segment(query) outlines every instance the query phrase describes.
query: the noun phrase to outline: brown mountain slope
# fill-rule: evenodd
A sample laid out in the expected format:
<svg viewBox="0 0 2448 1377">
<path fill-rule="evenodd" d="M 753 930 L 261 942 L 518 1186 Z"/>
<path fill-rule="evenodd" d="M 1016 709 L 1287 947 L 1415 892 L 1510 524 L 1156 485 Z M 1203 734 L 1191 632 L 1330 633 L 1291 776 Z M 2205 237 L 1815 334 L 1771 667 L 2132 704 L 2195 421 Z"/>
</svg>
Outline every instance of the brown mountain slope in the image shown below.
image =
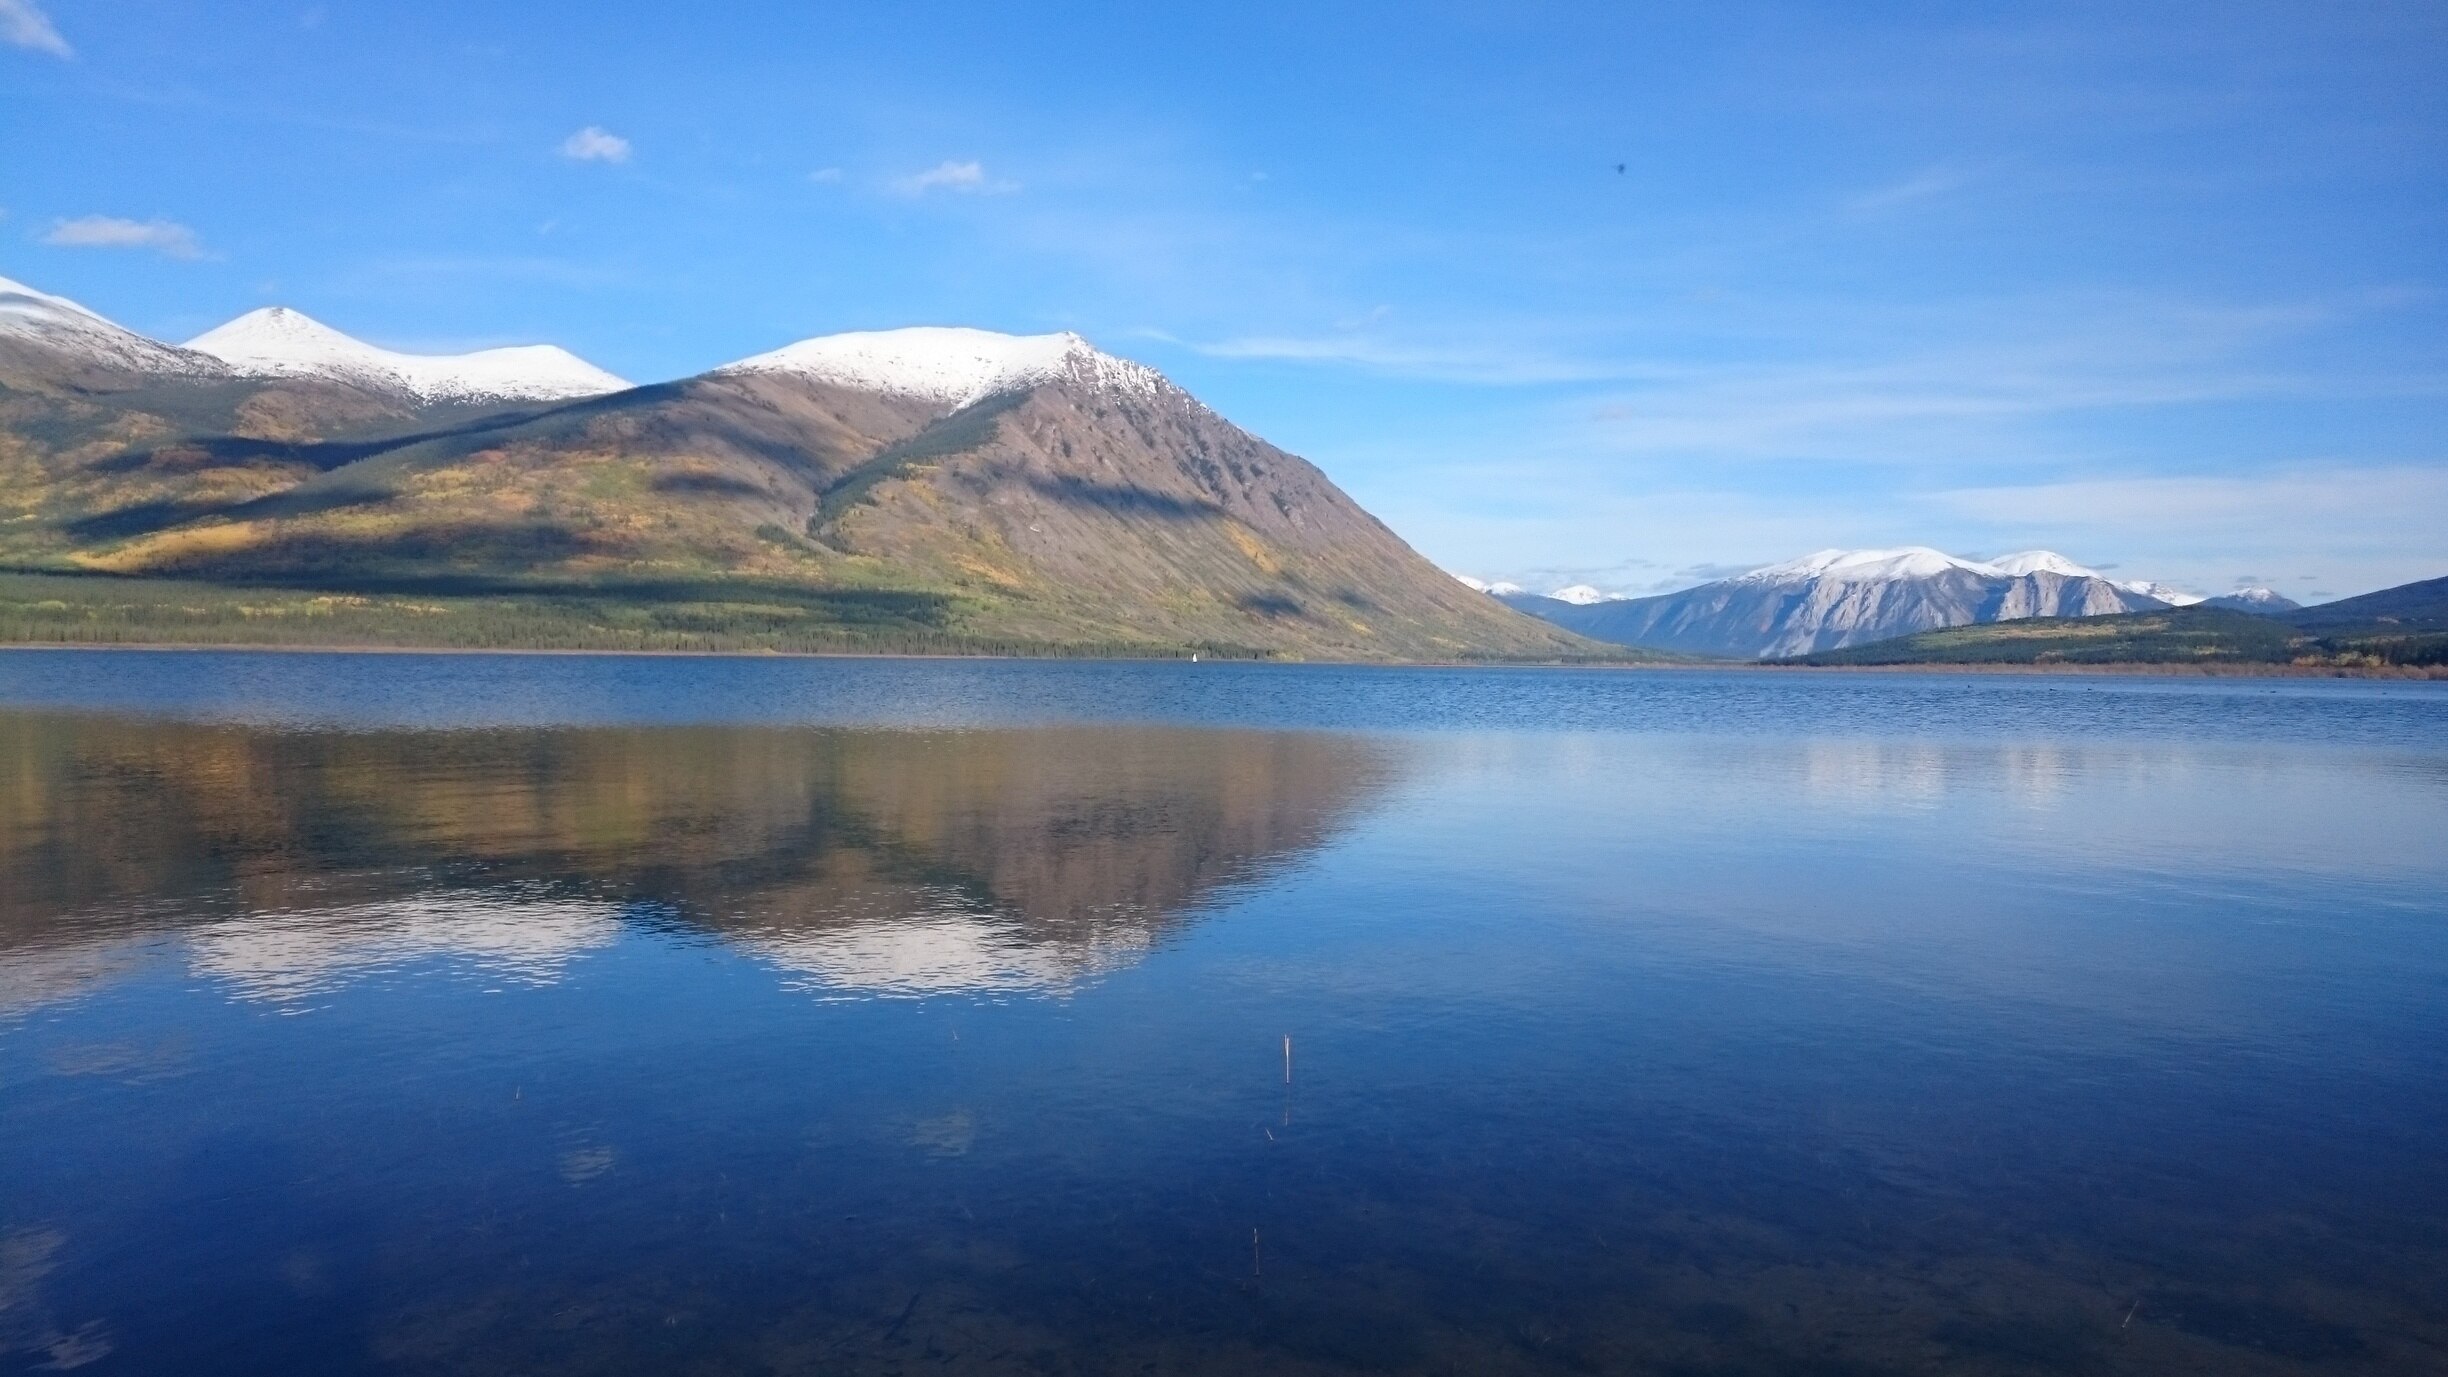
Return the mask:
<svg viewBox="0 0 2448 1377">
<path fill-rule="evenodd" d="M 1065 381 L 974 404 L 883 455 L 824 497 L 810 530 L 824 544 L 998 598 L 1011 625 L 1052 634 L 1068 626 L 1100 638 L 1155 624 L 1184 639 L 1258 641 L 1316 653 L 1440 658 L 1478 653 L 1555 654 L 1570 645 L 1436 570 L 1305 461 L 1244 433 L 1175 388 L 1136 395 Z"/>
<path fill-rule="evenodd" d="M 893 595 L 898 609 L 942 635 L 984 642 L 1221 647 L 1334 658 L 1544 658 L 1593 654 L 1594 646 L 1464 588 L 1426 562 L 1306 462 L 1246 434 L 1170 384 L 1118 389 L 1100 370 L 1081 366 L 958 406 L 780 373 L 726 372 L 549 408 L 421 418 L 346 415 L 331 389 L 168 377 L 115 396 L 0 390 L 0 469 L 23 479 L 21 511 L 0 536 L 0 557 L 18 568 L 72 568 L 101 574 L 429 595 L 581 588 L 702 597 L 790 605 L 809 597 Z"/>
<path fill-rule="evenodd" d="M 17 568 L 62 565 L 125 537 L 244 513 L 324 474 L 437 432 L 506 425 L 535 414 L 537 407 L 425 406 L 338 382 L 310 379 L 243 379 L 213 373 L 149 374 L 69 358 L 45 360 L 21 346 L 0 356 L 0 561 Z"/>
</svg>

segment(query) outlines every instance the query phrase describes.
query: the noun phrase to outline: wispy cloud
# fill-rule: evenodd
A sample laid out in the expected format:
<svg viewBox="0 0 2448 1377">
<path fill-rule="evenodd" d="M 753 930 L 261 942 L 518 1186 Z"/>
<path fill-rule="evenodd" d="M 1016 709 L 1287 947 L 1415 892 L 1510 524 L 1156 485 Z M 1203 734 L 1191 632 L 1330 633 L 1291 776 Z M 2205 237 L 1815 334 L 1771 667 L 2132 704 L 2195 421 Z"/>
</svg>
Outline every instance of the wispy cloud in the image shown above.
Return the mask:
<svg viewBox="0 0 2448 1377">
<path fill-rule="evenodd" d="M 1671 362 L 1649 350 L 1548 352 L 1542 337 L 1517 346 L 1491 335 L 1483 380 L 1619 382 L 1581 404 L 1574 442 L 1593 458 L 1671 460 L 1835 460 L 1877 464 L 2068 461 L 2061 424 L 2112 413 L 2211 405 L 2448 397 L 2448 372 L 2416 354 L 2390 370 L 2337 367 L 2319 343 L 2399 306 L 2373 294 L 2273 303 L 2221 303 L 2124 294 L 2060 294 L 1826 313 L 1789 309 L 1714 332 L 1715 350 L 1697 349 Z M 1403 362 L 1399 354 L 1380 353 L 1376 364 Z"/>
<path fill-rule="evenodd" d="M 1005 194 L 1019 190 L 1019 183 L 1010 180 L 990 178 L 981 162 L 946 160 L 935 167 L 894 179 L 890 184 L 891 190 L 901 196 L 916 197 L 939 191 L 969 194 Z"/>
<path fill-rule="evenodd" d="M 1931 493 L 1928 501 L 1953 513 L 1987 521 L 2013 521 L 2039 525 L 2079 523 L 2128 531 L 2201 535 L 2222 539 L 2242 529 L 2262 531 L 2294 522 L 2335 519 L 2364 526 L 2375 544 L 2396 535 L 2431 537 L 2431 516 L 2448 509 L 2448 468 L 2406 465 L 2284 471 L 2256 474 L 2080 479 L 2041 484 L 1965 487 Z"/>
<path fill-rule="evenodd" d="M 144 249 L 177 259 L 194 260 L 208 257 L 196 234 L 187 226 L 164 219 L 142 221 L 91 214 L 80 218 L 57 220 L 42 237 L 40 242 L 57 247 Z"/>
<path fill-rule="evenodd" d="M 1497 386 L 1590 382 L 1624 382 L 1658 378 L 1685 371 L 1635 360 L 1572 356 L 1532 345 L 1407 343 L 1372 334 L 1338 332 L 1311 336 L 1253 335 L 1210 341 L 1175 341 L 1205 356 L 1228 359 L 1341 365 L 1390 376 L 1454 383 Z"/>
<path fill-rule="evenodd" d="M 1961 169 L 1943 165 L 1925 169 L 1899 181 L 1858 194 L 1846 202 L 1846 209 L 1857 215 L 1874 215 L 1942 197 L 1963 187 L 1971 181 L 1970 175 Z"/>
<path fill-rule="evenodd" d="M 577 131 L 564 140 L 559 149 L 562 156 L 578 161 L 598 161 L 619 164 L 626 163 L 632 156 L 632 145 L 628 139 L 613 134 L 598 126 L 591 125 Z"/>
<path fill-rule="evenodd" d="M 1772 314 L 1704 321 L 1662 315 L 1622 319 L 1616 336 L 1594 323 L 1490 321 L 1401 337 L 1371 319 L 1361 329 L 1171 341 L 1205 356 L 1346 368 L 1393 378 L 1500 387 L 1612 385 L 1581 412 L 1614 453 L 1800 456 L 1841 437 L 1892 441 L 1903 429 L 1998 421 L 2103 409 L 2281 397 L 2442 395 L 2448 377 L 2422 371 L 2344 374 L 2272 349 L 2355 316 L 2393 308 L 2380 298 L 2245 306 L 2138 298 L 2061 298 L 1971 301 L 1935 308 L 1780 308 Z M 1660 336 L 1683 341 L 1671 354 Z"/>
<path fill-rule="evenodd" d="M 816 183 L 827 184 L 842 182 L 845 173 L 841 167 L 825 167 L 810 172 L 809 180 Z"/>
<path fill-rule="evenodd" d="M 2312 596 L 2314 587 L 2374 588 L 2448 573 L 2448 552 L 2438 543 L 2436 514 L 2448 510 L 2448 466 L 2399 464 L 2286 469 L 2252 473 L 2073 479 L 2051 483 L 1965 487 L 1929 492 L 1910 500 L 1935 518 L 1978 522 L 2017 542 L 2115 550 L 2129 567 L 2195 588 L 2290 583 L 2298 596 Z M 2281 579 L 2237 571 L 2301 559 L 2306 551 L 2320 551 L 2322 568 Z"/>
<path fill-rule="evenodd" d="M 63 59 L 73 57 L 73 50 L 43 10 L 32 0 L 0 0 L 0 42 L 50 54 Z"/>
</svg>

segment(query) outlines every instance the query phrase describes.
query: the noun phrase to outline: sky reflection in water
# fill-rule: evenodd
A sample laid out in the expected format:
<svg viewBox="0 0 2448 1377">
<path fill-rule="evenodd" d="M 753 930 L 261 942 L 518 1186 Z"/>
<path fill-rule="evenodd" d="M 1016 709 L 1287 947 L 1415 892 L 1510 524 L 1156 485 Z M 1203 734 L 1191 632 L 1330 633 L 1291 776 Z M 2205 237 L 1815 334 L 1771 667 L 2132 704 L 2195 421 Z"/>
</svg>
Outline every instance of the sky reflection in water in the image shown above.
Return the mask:
<svg viewBox="0 0 2448 1377">
<path fill-rule="evenodd" d="M 798 710 L 686 714 L 696 661 L 544 661 L 536 681 L 569 688 L 565 721 L 467 696 L 464 660 L 87 656 L 1 663 L 0 991 L 0 1370 L 425 1372 L 918 1371 L 2432 1372 L 2448 1348 L 2448 1090 L 2443 1090 L 2448 695 L 2325 686 L 2042 685 L 1974 681 L 1033 667 L 755 666 Z M 1563 702 L 1576 731 L 1522 730 L 1522 693 Z M 111 711 L 65 711 L 76 659 Z M 1254 695 L 1304 730 L 1252 726 Z"/>
</svg>

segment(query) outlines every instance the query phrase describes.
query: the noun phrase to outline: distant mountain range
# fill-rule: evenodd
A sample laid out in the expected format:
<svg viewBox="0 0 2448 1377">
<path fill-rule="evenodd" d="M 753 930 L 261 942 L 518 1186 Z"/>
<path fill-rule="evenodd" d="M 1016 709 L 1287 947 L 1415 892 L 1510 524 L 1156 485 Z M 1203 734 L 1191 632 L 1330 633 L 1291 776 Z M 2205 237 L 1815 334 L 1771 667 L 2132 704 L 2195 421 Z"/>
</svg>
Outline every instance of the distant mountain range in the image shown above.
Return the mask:
<svg viewBox="0 0 2448 1377">
<path fill-rule="evenodd" d="M 49 579 L 0 611 L 6 635 L 71 638 L 324 635 L 343 619 L 380 637 L 446 644 L 522 642 L 709 646 L 1079 649 L 1413 659 L 1534 658 L 1619 654 L 1456 585 L 1306 462 L 1237 428 L 1152 369 L 1102 353 L 1078 337 L 927 328 L 817 337 L 674 382 L 635 386 L 550 345 L 431 357 L 378 349 L 282 307 L 255 311 L 178 347 L 142 337 L 64 299 L 0 279 L 0 570 Z M 159 579 L 200 587 L 273 588 L 334 596 L 229 604 Z M 217 629 L 182 629 L 189 612 Z"/>
<path fill-rule="evenodd" d="M 2159 585 L 2122 584 L 2050 551 L 2028 551 L 1989 561 L 1966 560 L 1925 546 L 1882 550 L 1827 550 L 1672 594 L 1640 598 L 1606 598 L 1583 585 L 1547 597 L 1470 581 L 1507 604 L 1594 639 L 1671 652 L 1731 658 L 1778 658 L 1840 648 L 1943 627 L 2035 617 L 2109 615 L 2171 606 Z"/>
<path fill-rule="evenodd" d="M 2229 610 L 2273 616 L 2299 610 L 2301 605 L 2269 588 L 2249 588 L 2202 600 L 2202 605 Z"/>
<path fill-rule="evenodd" d="M 2056 664 L 2291 665 L 2314 668 L 2395 669 L 2439 674 L 2448 667 L 2448 578 L 2444 576 L 2307 608 L 2267 610 L 2269 599 L 2253 599 L 2251 612 L 2218 605 L 2227 599 L 2208 600 L 2192 606 L 2107 616 L 1962 625 L 1806 656 L 1803 663 L 1826 665 L 2047 665 Z"/>
</svg>

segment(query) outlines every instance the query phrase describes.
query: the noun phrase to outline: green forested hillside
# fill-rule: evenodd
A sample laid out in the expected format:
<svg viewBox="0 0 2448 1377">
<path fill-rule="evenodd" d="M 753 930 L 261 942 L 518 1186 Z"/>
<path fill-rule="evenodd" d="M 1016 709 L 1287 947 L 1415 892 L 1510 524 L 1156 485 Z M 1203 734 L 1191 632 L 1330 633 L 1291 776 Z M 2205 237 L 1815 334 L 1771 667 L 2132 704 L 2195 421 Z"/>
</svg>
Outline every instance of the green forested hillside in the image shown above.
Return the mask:
<svg viewBox="0 0 2448 1377">
<path fill-rule="evenodd" d="M 2114 616 L 2034 619 L 1960 626 L 1785 661 L 1802 665 L 2084 665 L 2135 664 L 2329 667 L 2334 668 L 2424 667 L 2448 665 L 2448 632 L 2375 628 L 2360 622 L 2332 633 L 2261 615 L 2207 607 L 2189 607 Z"/>
</svg>

